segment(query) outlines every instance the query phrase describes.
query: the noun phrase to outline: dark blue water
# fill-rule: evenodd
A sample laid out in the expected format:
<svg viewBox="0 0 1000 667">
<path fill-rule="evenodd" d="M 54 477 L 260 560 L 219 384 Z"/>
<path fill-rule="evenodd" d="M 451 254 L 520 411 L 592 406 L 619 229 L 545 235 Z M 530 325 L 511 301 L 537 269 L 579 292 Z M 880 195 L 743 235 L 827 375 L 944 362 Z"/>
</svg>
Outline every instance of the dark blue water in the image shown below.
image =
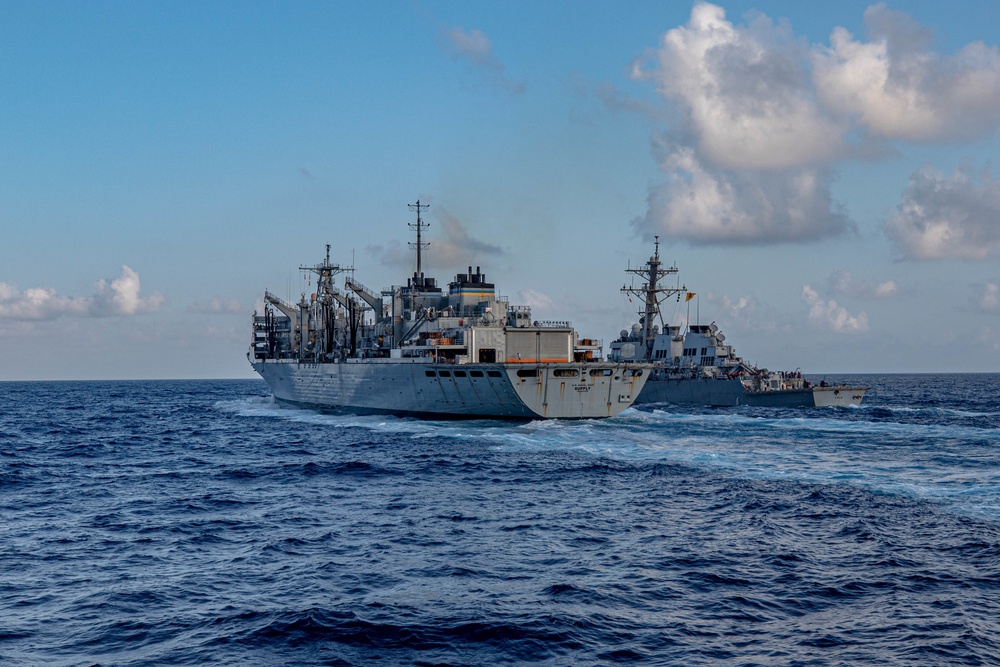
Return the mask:
<svg viewBox="0 0 1000 667">
<path fill-rule="evenodd" d="M 572 423 L 432 422 L 390 418 L 329 416 L 274 407 L 263 383 L 253 381 L 0 383 L 0 665 L 614 665 L 996 665 L 1000 655 L 1000 375 L 861 377 L 875 388 L 861 409 L 632 409 L 614 420 Z"/>
</svg>

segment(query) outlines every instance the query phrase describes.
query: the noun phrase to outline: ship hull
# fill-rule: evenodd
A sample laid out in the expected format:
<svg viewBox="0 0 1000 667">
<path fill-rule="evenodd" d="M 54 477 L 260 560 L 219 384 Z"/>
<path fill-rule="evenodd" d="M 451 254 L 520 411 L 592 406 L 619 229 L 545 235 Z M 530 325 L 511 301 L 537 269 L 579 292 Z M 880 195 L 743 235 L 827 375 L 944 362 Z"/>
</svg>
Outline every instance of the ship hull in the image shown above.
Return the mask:
<svg viewBox="0 0 1000 667">
<path fill-rule="evenodd" d="M 660 403 L 722 407 L 744 405 L 762 407 L 808 407 L 859 406 L 868 387 L 850 386 L 815 387 L 795 389 L 751 391 L 738 379 L 684 378 L 654 379 L 647 382 L 636 400 L 636 404 Z"/>
<path fill-rule="evenodd" d="M 544 418 L 577 419 L 614 417 L 632 404 L 648 378 L 641 371 L 621 364 L 579 365 L 565 364 L 446 364 L 387 359 L 383 360 L 351 360 L 334 363 L 301 363 L 291 360 L 271 360 L 252 363 L 253 367 L 269 385 L 276 400 L 282 404 L 326 411 L 359 414 L 389 414 L 436 418 L 493 418 L 522 420 Z"/>
</svg>

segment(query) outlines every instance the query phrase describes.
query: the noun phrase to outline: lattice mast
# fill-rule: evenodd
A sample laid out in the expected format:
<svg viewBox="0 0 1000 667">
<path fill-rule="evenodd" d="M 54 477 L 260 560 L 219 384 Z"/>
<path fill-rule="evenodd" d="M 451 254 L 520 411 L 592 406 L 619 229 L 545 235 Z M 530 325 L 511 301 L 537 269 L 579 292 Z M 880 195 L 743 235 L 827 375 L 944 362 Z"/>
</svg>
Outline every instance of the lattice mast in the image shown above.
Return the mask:
<svg viewBox="0 0 1000 667">
<path fill-rule="evenodd" d="M 686 292 L 686 286 L 670 287 L 660 286 L 660 280 L 669 275 L 678 273 L 676 266 L 663 268 L 659 255 L 659 237 L 655 236 L 655 252 L 643 268 L 629 268 L 625 271 L 643 278 L 642 287 L 630 286 L 621 287 L 622 292 L 636 297 L 642 300 L 644 304 L 640 323 L 642 327 L 641 334 L 647 350 L 652 348 L 654 337 L 652 329 L 656 319 L 660 319 L 660 325 L 665 328 L 666 324 L 663 320 L 660 303 L 667 298 Z"/>
<path fill-rule="evenodd" d="M 411 211 L 415 211 L 417 215 L 416 223 L 409 223 L 409 227 L 416 230 L 416 243 L 410 242 L 409 246 L 416 249 L 416 268 L 413 281 L 415 285 L 422 285 L 423 281 L 423 277 L 421 265 L 421 253 L 422 249 L 428 247 L 429 243 L 421 242 L 422 230 L 429 227 L 429 223 L 424 222 L 421 217 L 421 212 L 429 208 L 429 204 L 421 204 L 419 200 L 414 204 L 407 204 Z"/>
</svg>

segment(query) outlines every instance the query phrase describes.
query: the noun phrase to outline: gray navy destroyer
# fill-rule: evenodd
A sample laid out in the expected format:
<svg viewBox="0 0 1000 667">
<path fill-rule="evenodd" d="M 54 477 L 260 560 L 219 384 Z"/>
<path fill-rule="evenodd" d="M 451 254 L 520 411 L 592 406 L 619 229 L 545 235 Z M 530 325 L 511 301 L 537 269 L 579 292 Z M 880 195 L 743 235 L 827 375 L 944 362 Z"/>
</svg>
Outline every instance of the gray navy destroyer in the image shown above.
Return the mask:
<svg viewBox="0 0 1000 667">
<path fill-rule="evenodd" d="M 416 213 L 416 244 L 416 270 L 406 283 L 375 292 L 353 279 L 353 269 L 330 263 L 330 245 L 321 264 L 299 268 L 316 275 L 316 291 L 293 305 L 265 291 L 263 314 L 254 313 L 249 359 L 254 370 L 266 381 L 278 403 L 321 410 L 362 414 L 392 414 L 436 418 L 604 418 L 616 416 L 634 402 L 649 377 L 650 364 L 602 361 L 602 342 L 578 337 L 569 322 L 533 322 L 529 306 L 512 306 L 478 268 L 459 275 L 444 289 L 421 271 L 422 230 L 428 225 L 420 217 L 427 204 L 409 205 Z M 344 274 L 340 288 L 335 277 Z"/>
<path fill-rule="evenodd" d="M 642 304 L 639 322 L 621 333 L 619 338 L 610 344 L 609 360 L 623 362 L 649 362 L 655 364 L 650 377 L 635 403 L 666 403 L 714 406 L 736 406 L 741 405 L 779 407 L 839 406 L 860 405 L 868 386 L 816 384 L 803 377 L 800 371 L 771 371 L 753 366 L 738 356 L 716 324 L 691 324 L 685 327 L 664 323 L 660 304 L 671 297 L 688 301 L 695 295 L 682 286 L 670 287 L 660 281 L 678 272 L 676 266 L 664 267 L 659 256 L 659 242 L 657 237 L 654 255 L 641 268 L 628 268 L 626 272 L 641 277 L 642 283 L 637 286 L 622 286 L 622 292 L 638 297 Z"/>
</svg>

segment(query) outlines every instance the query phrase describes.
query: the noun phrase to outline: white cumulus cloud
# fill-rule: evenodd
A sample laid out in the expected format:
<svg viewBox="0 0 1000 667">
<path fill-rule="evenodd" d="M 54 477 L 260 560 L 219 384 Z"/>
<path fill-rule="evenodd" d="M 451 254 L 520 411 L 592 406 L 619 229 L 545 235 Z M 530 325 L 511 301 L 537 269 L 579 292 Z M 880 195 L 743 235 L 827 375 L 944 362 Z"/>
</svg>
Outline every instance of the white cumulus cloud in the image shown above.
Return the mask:
<svg viewBox="0 0 1000 667">
<path fill-rule="evenodd" d="M 931 141 L 972 138 L 988 134 L 1000 124 L 1000 51 L 981 42 L 968 44 L 953 55 L 944 56 L 929 50 L 930 32 L 904 13 L 888 9 L 881 3 L 867 8 L 864 17 L 870 41 L 857 41 L 847 30 L 838 27 L 830 34 L 831 47 L 817 49 L 813 55 L 816 89 L 822 102 L 834 112 L 852 118 L 874 135 L 892 139 Z"/>
<path fill-rule="evenodd" d="M 967 168 L 959 168 L 950 177 L 929 167 L 924 167 L 911 175 L 909 185 L 903 194 L 898 214 L 885 221 L 886 231 L 910 259 L 945 259 L 949 258 L 981 260 L 1000 253 L 1000 183 L 985 171 L 976 176 Z"/>
<path fill-rule="evenodd" d="M 852 225 L 830 196 L 830 161 L 845 153 L 843 137 L 848 125 L 825 112 L 817 103 L 810 83 L 808 48 L 786 25 L 777 25 L 761 14 L 747 26 L 737 26 L 726 19 L 724 9 L 701 1 L 693 7 L 688 24 L 666 32 L 657 51 L 655 67 L 635 70 L 636 77 L 652 81 L 668 105 L 676 110 L 679 121 L 662 153 L 661 167 L 667 175 L 666 182 L 651 189 L 646 214 L 634 222 L 644 236 L 661 232 L 696 243 L 717 243 L 809 241 L 841 233 Z"/>
<path fill-rule="evenodd" d="M 541 292 L 528 288 L 526 288 L 519 291 L 518 295 L 521 303 L 534 309 L 545 312 L 551 311 L 554 306 L 554 302 L 552 298 Z"/>
<path fill-rule="evenodd" d="M 165 299 L 157 293 L 142 297 L 139 274 L 126 265 L 122 265 L 120 277 L 110 280 L 100 280 L 95 283 L 93 295 L 81 297 L 71 297 L 59 295 L 54 288 L 44 287 L 29 288 L 19 292 L 14 284 L 0 283 L 0 318 L 19 320 L 48 320 L 63 316 L 94 316 L 133 315 L 157 311 Z"/>
<path fill-rule="evenodd" d="M 657 53 L 658 69 L 640 74 L 653 79 L 663 97 L 680 107 L 699 153 L 704 161 L 718 167 L 781 169 L 808 164 L 824 163 L 840 151 L 844 124 L 826 113 L 816 104 L 809 80 L 807 49 L 804 43 L 793 36 L 788 26 L 777 26 L 762 14 L 747 26 L 738 27 L 726 20 L 723 8 L 707 3 L 696 3 L 692 10 L 689 24 L 667 31 Z"/>
<path fill-rule="evenodd" d="M 862 312 L 855 316 L 851 314 L 834 300 L 826 300 L 814 289 L 809 285 L 805 285 L 801 294 L 809 309 L 808 319 L 818 326 L 830 329 L 839 333 L 859 333 L 868 331 L 869 327 L 867 314 Z"/>
<path fill-rule="evenodd" d="M 876 4 L 864 12 L 869 41 L 859 41 L 841 27 L 832 31 L 829 45 L 810 45 L 786 24 L 758 13 L 742 24 L 731 22 L 722 7 L 697 1 L 686 24 L 667 31 L 650 57 L 633 65 L 633 78 L 653 83 L 672 122 L 664 140 L 657 138 L 653 146 L 667 181 L 651 186 L 646 213 L 633 223 L 644 236 L 663 233 L 695 243 L 718 244 L 741 242 L 771 243 L 812 241 L 845 232 L 854 226 L 830 193 L 835 165 L 848 158 L 873 159 L 895 153 L 893 142 L 927 143 L 986 137 L 1000 125 L 1000 50 L 976 41 L 947 56 L 930 50 L 930 32 L 907 15 Z M 924 234 L 897 234 L 911 255 L 932 257 L 956 238 L 954 226 L 929 226 Z"/>
<path fill-rule="evenodd" d="M 696 243 L 731 244 L 806 241 L 838 234 L 851 227 L 849 219 L 831 199 L 826 171 L 817 169 L 804 169 L 792 171 L 730 170 L 714 169 L 701 163 L 694 149 L 682 147 L 666 157 L 663 167 L 667 174 L 667 181 L 652 189 L 649 195 L 646 214 L 632 222 L 638 231 L 648 236 L 664 231 L 672 237 Z"/>
</svg>

